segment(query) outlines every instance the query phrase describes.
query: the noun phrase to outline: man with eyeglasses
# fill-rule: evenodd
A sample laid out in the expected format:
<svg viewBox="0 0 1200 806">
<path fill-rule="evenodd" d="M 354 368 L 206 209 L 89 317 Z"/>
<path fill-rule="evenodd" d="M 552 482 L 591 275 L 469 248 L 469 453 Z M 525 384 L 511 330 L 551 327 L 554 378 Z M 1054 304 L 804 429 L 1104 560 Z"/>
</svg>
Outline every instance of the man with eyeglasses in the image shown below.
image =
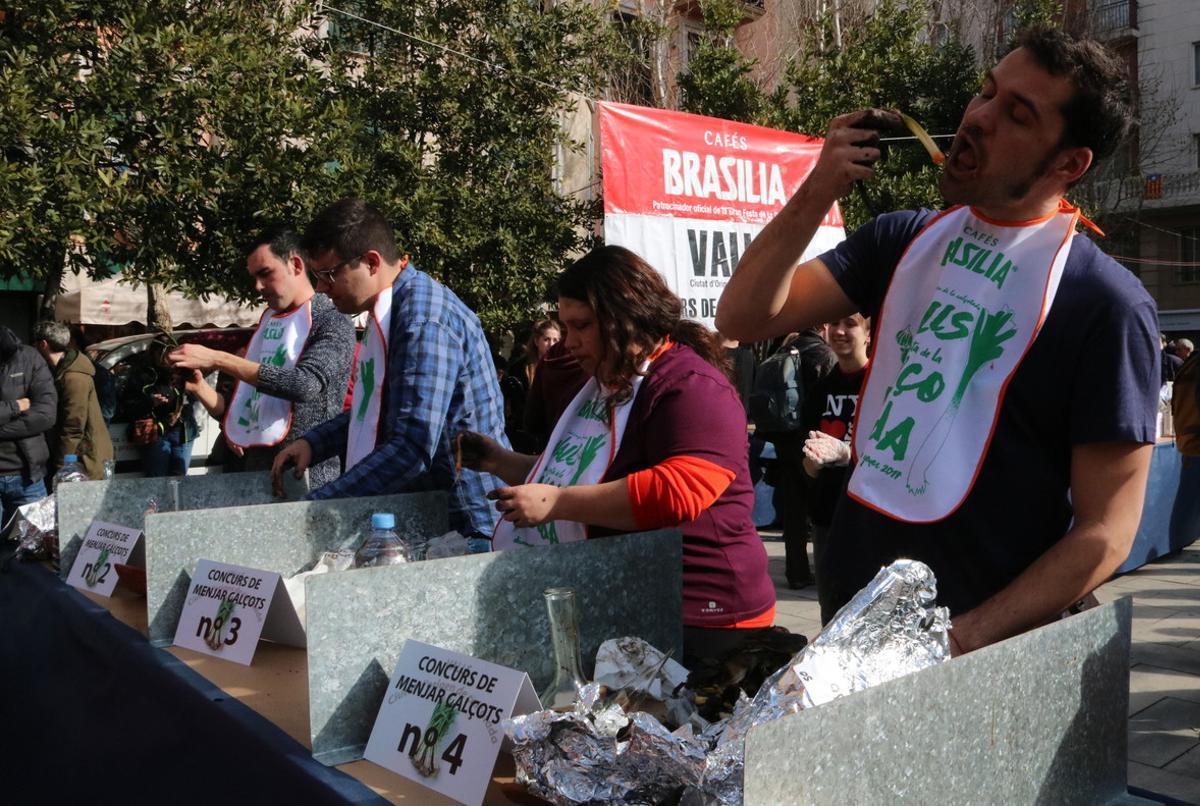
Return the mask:
<svg viewBox="0 0 1200 806">
<path fill-rule="evenodd" d="M 359 199 L 348 197 L 323 210 L 307 228 L 302 243 L 318 286 L 344 314 L 369 314 L 359 355 L 355 363 L 351 409 L 305 434 L 276 457 L 273 472 L 276 484 L 289 464 L 298 475 L 313 462 L 344 455 L 346 471 L 340 478 L 310 493 L 312 500 L 413 491 L 448 490 L 450 526 L 472 541 L 472 547 L 485 548 L 494 526 L 494 513 L 485 496 L 498 483 L 489 476 L 465 469 L 457 472 L 453 446 L 455 437 L 466 430 L 485 434 L 505 445 L 503 405 L 489 348 L 477 316 L 452 292 L 412 265 L 397 248 L 393 229 L 377 208 Z"/>
<path fill-rule="evenodd" d="M 279 228 L 265 232 L 252 241 L 246 269 L 267 306 L 244 357 L 194 344 L 184 345 L 168 356 L 174 366 L 194 371 L 186 386 L 223 425 L 224 438 L 235 453 L 241 456 L 243 470 L 264 470 L 272 467 L 276 454 L 302 434 L 341 413 L 355 342 L 354 324 L 324 294 L 316 293 L 307 273 L 298 235 L 289 229 Z M 311 485 L 318 486 L 338 478 L 341 463 L 334 457 L 309 468 Z M 228 398 L 218 393 L 200 376 L 217 369 L 236 379 L 234 390 Z"/>
</svg>

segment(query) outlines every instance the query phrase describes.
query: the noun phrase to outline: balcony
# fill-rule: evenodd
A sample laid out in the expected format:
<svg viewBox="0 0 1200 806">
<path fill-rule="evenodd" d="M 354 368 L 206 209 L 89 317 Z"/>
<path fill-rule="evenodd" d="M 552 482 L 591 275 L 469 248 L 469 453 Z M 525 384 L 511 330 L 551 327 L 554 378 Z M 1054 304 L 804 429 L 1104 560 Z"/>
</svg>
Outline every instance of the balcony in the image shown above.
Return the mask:
<svg viewBox="0 0 1200 806">
<path fill-rule="evenodd" d="M 1091 16 L 1092 31 L 1099 39 L 1114 39 L 1137 35 L 1138 19 L 1138 9 L 1137 0 L 1099 0 L 1092 9 Z"/>
<path fill-rule="evenodd" d="M 1191 172 L 1187 173 L 1146 175 L 1143 197 L 1146 201 L 1154 200 L 1172 201 L 1178 204 L 1188 204 L 1195 203 L 1200 197 L 1200 172 Z"/>
<path fill-rule="evenodd" d="M 1150 174 L 1109 179 L 1101 179 L 1079 186 L 1071 197 L 1073 201 L 1101 209 L 1108 213 L 1117 212 L 1129 214 L 1141 209 L 1152 210 L 1163 210 L 1200 205 L 1200 171 L 1195 172 Z"/>
</svg>

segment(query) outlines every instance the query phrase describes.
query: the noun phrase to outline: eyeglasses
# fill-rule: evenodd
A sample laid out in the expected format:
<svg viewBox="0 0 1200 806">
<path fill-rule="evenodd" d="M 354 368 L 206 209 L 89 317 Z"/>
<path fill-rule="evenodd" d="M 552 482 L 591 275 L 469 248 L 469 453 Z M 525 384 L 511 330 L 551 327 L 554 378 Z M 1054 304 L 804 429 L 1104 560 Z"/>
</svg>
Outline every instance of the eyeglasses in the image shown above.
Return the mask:
<svg viewBox="0 0 1200 806">
<path fill-rule="evenodd" d="M 363 253 L 353 258 L 345 260 L 323 270 L 316 270 L 310 269 L 310 272 L 318 282 L 324 282 L 329 285 L 333 285 L 334 277 L 341 269 L 362 259 L 366 253 Z"/>
</svg>

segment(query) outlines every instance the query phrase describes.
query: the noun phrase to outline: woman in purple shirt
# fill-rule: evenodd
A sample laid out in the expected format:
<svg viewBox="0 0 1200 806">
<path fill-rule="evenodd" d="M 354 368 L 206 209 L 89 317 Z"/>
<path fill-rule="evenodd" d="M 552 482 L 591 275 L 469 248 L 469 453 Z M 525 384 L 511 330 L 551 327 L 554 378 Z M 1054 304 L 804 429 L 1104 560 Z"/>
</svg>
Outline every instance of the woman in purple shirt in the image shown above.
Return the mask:
<svg viewBox="0 0 1200 806">
<path fill-rule="evenodd" d="M 677 525 L 683 534 L 683 612 L 685 656 L 711 655 L 750 629 L 771 626 L 776 602 L 764 548 L 751 519 L 754 496 L 749 474 L 746 423 L 743 405 L 724 371 L 724 355 L 712 334 L 697 323 L 681 319 L 682 303 L 667 287 L 659 274 L 635 254 L 619 246 L 597 248 L 566 270 L 558 280 L 559 310 L 567 347 L 592 378 L 560 418 L 546 453 L 539 457 L 516 454 L 478 435 L 463 435 L 464 465 L 497 475 L 509 485 L 493 492 L 503 519 L 494 542 L 502 547 L 501 534 L 517 531 L 520 545 L 537 544 L 537 535 L 559 543 L 567 535 L 594 537 Z M 595 452 L 576 451 L 573 440 L 590 446 L 589 438 L 602 444 Z M 581 438 L 591 426 L 594 437 Z M 601 457 L 588 469 L 589 457 Z M 600 419 L 600 429 L 587 421 Z"/>
</svg>

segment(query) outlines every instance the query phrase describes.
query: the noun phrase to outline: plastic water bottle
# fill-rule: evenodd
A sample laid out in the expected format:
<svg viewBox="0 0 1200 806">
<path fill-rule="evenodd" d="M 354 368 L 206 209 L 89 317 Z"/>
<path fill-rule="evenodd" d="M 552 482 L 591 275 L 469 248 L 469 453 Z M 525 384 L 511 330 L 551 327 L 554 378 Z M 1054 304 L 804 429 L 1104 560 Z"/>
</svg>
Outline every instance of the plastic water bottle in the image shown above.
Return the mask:
<svg viewBox="0 0 1200 806">
<path fill-rule="evenodd" d="M 354 564 L 355 568 L 360 568 L 408 563 L 415 559 L 409 545 L 395 533 L 395 516 L 391 513 L 374 513 L 371 518 L 371 532 L 355 553 Z"/>
<path fill-rule="evenodd" d="M 89 480 L 82 465 L 75 454 L 67 454 L 64 458 L 64 464 L 56 473 L 54 477 L 54 485 L 56 488 L 62 483 Z"/>
</svg>

